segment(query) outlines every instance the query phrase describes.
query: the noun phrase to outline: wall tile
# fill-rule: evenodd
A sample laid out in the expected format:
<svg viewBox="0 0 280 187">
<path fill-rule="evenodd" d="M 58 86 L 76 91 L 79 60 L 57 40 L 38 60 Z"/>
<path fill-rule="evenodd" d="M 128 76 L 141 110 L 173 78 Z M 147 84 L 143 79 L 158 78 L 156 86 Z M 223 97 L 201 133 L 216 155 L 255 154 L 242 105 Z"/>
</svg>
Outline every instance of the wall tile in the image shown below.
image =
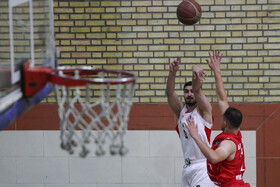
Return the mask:
<svg viewBox="0 0 280 187">
<path fill-rule="evenodd" d="M 169 184 L 170 183 L 174 183 L 174 161 L 172 158 L 168 158 L 142 157 L 127 157 L 123 159 L 122 171 L 123 175 L 123 182 L 126 183 L 165 183 Z"/>
<path fill-rule="evenodd" d="M 17 160 L 17 181 L 20 183 L 67 183 L 69 180 L 68 162 L 68 158 L 58 157 L 18 157 Z"/>
<path fill-rule="evenodd" d="M 88 158 L 84 159 L 77 157 L 76 159 L 75 157 L 69 158 L 69 164 L 70 182 L 73 183 L 121 183 L 121 179 L 122 175 L 121 170 L 122 165 L 121 164 L 121 158 L 118 156 L 114 157 L 106 157 Z"/>
<path fill-rule="evenodd" d="M 12 183 L 16 183 L 17 179 L 15 178 L 17 177 L 16 172 L 16 161 L 15 157 L 0 157 L 0 174 L 1 172 L 0 178 L 0 182 L 3 186 L 3 184 Z"/>
<path fill-rule="evenodd" d="M 150 151 L 150 156 L 155 157 L 166 157 L 181 156 L 183 155 L 182 150 L 180 139 L 176 131 L 175 130 L 173 131 L 150 131 L 150 146 L 151 144 Z"/>
<path fill-rule="evenodd" d="M 150 152 L 150 135 L 149 131 L 140 131 L 130 130 L 129 132 L 128 130 L 124 138 L 124 143 L 127 147 L 129 151 L 127 155 L 128 157 L 133 156 L 139 156 L 144 157 L 149 156 Z"/>
<path fill-rule="evenodd" d="M 2 131 L 0 134 L 0 150 L 1 148 L 0 156 L 42 156 L 43 154 L 43 132 L 41 131 Z"/>
<path fill-rule="evenodd" d="M 256 168 L 257 170 L 256 161 L 256 157 L 252 158 L 251 157 L 249 158 L 245 157 L 247 158 L 245 158 L 246 170 L 243 177 L 245 182 L 247 182 L 251 184 L 256 184 Z"/>
<path fill-rule="evenodd" d="M 69 156 L 69 153 L 61 149 L 60 144 L 61 144 L 60 135 L 60 131 L 44 131 L 44 156 Z M 76 155 L 78 155 L 77 153 Z"/>
<path fill-rule="evenodd" d="M 184 160 L 183 156 L 181 157 L 179 157 L 175 158 L 175 173 L 174 171 L 175 177 L 175 183 L 177 183 L 181 184 L 182 177 L 182 173 L 184 164 Z"/>
<path fill-rule="evenodd" d="M 256 158 L 256 131 L 241 131 L 242 135 L 242 139 L 244 147 L 245 153 L 245 157 L 250 158 L 248 157 L 252 158 Z"/>
</svg>

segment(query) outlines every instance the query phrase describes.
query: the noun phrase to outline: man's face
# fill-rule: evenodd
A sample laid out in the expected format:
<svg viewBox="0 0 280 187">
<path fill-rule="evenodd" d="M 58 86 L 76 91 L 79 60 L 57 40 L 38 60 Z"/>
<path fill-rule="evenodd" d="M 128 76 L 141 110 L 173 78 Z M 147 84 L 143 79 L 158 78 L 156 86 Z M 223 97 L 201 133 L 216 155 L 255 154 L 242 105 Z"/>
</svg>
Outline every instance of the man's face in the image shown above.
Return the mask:
<svg viewBox="0 0 280 187">
<path fill-rule="evenodd" d="M 192 86 L 186 86 L 184 89 L 184 95 L 185 103 L 188 105 L 192 106 L 196 104 L 196 102 L 194 94 L 192 90 Z"/>
</svg>

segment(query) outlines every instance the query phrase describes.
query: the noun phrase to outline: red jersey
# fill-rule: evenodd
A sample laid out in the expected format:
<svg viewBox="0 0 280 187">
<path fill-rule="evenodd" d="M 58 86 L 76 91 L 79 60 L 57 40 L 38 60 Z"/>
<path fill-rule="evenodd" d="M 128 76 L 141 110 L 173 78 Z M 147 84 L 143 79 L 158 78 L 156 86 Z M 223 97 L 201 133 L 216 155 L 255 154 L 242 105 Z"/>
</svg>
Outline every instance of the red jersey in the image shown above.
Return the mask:
<svg viewBox="0 0 280 187">
<path fill-rule="evenodd" d="M 242 136 L 240 132 L 241 131 L 238 131 L 238 135 L 236 135 L 232 133 L 220 133 L 214 140 L 212 145 L 212 149 L 215 150 L 223 140 L 230 140 L 234 142 L 236 146 L 236 153 L 234 159 L 230 161 L 225 160 L 216 164 L 212 164 L 207 159 L 207 166 L 208 174 L 210 178 L 216 185 L 221 186 L 230 186 L 230 184 L 244 184 L 243 178 L 243 174 L 245 170 L 244 154 L 244 150 L 242 140 Z"/>
</svg>

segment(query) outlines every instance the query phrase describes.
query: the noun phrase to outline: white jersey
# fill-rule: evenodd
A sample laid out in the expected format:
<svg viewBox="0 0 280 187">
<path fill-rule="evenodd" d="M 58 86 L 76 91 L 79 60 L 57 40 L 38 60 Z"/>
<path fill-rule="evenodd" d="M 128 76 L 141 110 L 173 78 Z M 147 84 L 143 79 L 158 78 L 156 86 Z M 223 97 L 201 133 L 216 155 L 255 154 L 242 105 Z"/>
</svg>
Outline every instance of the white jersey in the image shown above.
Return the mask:
<svg viewBox="0 0 280 187">
<path fill-rule="evenodd" d="M 192 137 L 190 135 L 186 127 L 185 128 L 186 121 L 190 115 L 191 115 L 194 120 L 195 124 L 197 124 L 198 128 L 198 133 L 201 139 L 210 147 L 210 137 L 211 133 L 212 125 L 204 120 L 198 112 L 196 107 L 192 112 L 188 112 L 186 105 L 185 105 L 180 114 L 180 116 L 178 122 L 178 128 L 180 136 L 183 153 L 184 154 L 185 164 L 187 166 L 191 164 L 202 160 L 206 160 L 205 156 L 202 153 Z"/>
</svg>

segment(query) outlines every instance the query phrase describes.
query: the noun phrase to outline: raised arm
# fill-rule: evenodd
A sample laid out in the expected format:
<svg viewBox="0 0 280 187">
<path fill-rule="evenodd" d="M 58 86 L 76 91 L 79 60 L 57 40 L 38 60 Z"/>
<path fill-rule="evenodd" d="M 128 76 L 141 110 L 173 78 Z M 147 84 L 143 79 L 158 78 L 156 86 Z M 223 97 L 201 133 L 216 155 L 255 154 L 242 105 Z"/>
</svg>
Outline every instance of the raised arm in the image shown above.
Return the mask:
<svg viewBox="0 0 280 187">
<path fill-rule="evenodd" d="M 221 113 L 223 115 L 226 110 L 229 106 L 226 94 L 223 83 L 222 78 L 220 67 L 221 60 L 223 56 L 222 53 L 220 56 L 220 52 L 219 50 L 216 56 L 215 51 L 214 49 L 212 56 L 210 50 L 209 52 L 210 62 L 209 59 L 206 59 L 206 60 L 209 66 L 212 70 L 214 73 L 216 85 L 216 92 L 218 101 L 218 105 Z"/>
<path fill-rule="evenodd" d="M 176 74 L 179 68 L 179 63 L 180 59 L 178 56 L 177 59 L 170 63 L 169 70 L 169 75 L 167 81 L 166 89 L 166 93 L 168 98 L 168 103 L 170 107 L 175 114 L 178 120 L 180 113 L 183 107 L 183 105 L 176 93 L 174 89 L 175 87 L 175 82 Z"/>
<path fill-rule="evenodd" d="M 202 91 L 201 86 L 201 81 L 205 80 L 205 77 L 206 75 L 202 68 L 196 65 L 195 64 L 192 68 L 193 75 L 192 80 L 192 86 L 193 92 L 195 96 L 197 103 L 197 107 L 198 105 L 199 112 L 204 119 L 205 120 L 209 123 L 212 123 L 212 107 L 210 103 Z"/>
</svg>

